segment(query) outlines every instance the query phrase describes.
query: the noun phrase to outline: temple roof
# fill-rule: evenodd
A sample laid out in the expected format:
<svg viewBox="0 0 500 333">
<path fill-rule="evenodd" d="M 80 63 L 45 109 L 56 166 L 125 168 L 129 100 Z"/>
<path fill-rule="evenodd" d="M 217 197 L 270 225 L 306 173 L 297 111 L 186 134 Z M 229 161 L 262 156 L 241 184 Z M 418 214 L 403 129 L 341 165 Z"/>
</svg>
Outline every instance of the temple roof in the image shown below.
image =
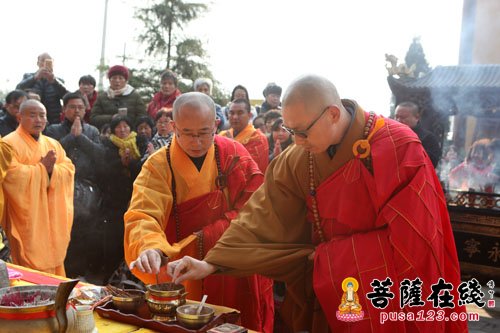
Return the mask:
<svg viewBox="0 0 500 333">
<path fill-rule="evenodd" d="M 414 90 L 429 89 L 453 89 L 457 88 L 500 89 L 500 65 L 472 65 L 450 66 L 438 66 L 421 78 L 415 79 L 407 78 L 397 79 L 391 76 L 387 78 L 392 90 L 399 88 Z"/>
</svg>

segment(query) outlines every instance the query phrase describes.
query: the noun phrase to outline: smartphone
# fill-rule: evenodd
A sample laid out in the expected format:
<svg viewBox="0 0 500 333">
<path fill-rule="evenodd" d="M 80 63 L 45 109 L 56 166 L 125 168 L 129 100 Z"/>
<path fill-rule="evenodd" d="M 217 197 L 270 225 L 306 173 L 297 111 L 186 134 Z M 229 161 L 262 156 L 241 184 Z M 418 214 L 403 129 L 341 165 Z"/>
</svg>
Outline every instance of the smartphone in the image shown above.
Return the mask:
<svg viewBox="0 0 500 333">
<path fill-rule="evenodd" d="M 121 116 L 127 116 L 127 108 L 123 107 L 122 108 L 118 108 L 118 114 Z"/>
<path fill-rule="evenodd" d="M 51 59 L 45 59 L 44 62 L 44 67 L 51 72 L 53 71 L 53 60 Z"/>
</svg>

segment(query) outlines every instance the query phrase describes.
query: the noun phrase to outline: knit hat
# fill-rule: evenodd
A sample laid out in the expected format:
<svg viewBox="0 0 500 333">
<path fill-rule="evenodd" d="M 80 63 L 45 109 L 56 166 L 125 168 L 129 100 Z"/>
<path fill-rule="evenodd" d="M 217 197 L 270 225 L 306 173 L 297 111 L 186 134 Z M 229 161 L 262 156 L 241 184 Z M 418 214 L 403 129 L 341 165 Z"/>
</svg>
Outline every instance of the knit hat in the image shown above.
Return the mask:
<svg viewBox="0 0 500 333">
<path fill-rule="evenodd" d="M 127 81 L 129 77 L 129 72 L 127 68 L 124 66 L 120 65 L 116 65 L 111 67 L 110 67 L 108 71 L 108 78 L 110 78 L 115 75 L 119 75 L 123 76 Z"/>
<path fill-rule="evenodd" d="M 263 91 L 264 98 L 265 97 L 267 97 L 270 93 L 275 94 L 279 96 L 281 96 L 282 90 L 282 88 L 275 83 L 273 82 L 270 83 L 269 82 Z"/>
</svg>

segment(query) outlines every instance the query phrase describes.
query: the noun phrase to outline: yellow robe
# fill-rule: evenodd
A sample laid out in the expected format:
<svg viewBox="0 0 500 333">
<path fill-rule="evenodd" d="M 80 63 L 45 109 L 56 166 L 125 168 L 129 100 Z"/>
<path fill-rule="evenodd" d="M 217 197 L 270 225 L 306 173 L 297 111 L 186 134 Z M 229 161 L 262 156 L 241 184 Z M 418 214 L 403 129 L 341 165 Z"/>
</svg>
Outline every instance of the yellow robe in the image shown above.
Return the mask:
<svg viewBox="0 0 500 333">
<path fill-rule="evenodd" d="M 16 131 L 6 136 L 4 140 L 14 148 L 15 153 L 3 184 L 6 202 L 5 228 L 10 242 L 13 262 L 16 264 L 54 274 L 65 275 L 63 264 L 69 242 L 73 218 L 73 197 L 75 168 L 62 147 L 56 140 L 41 135 L 37 141 L 19 125 Z M 55 150 L 57 158 L 50 178 L 44 165 L 40 162 L 41 158 L 47 154 L 49 150 Z"/>
<path fill-rule="evenodd" d="M 169 185 L 173 181 L 166 157 L 166 148 L 161 148 L 150 157 L 143 166 L 140 174 L 134 183 L 134 189 L 129 209 L 124 215 L 125 227 L 124 247 L 126 262 L 129 264 L 136 259 L 143 250 L 154 248 L 159 249 L 172 260 L 180 255 L 196 249 L 196 236 L 192 235 L 187 237 L 179 243 L 170 244 L 167 240 L 164 232 L 172 210 L 173 196 Z M 209 192 L 216 191 L 215 180 L 217 174 L 217 167 L 214 155 L 214 145 L 210 148 L 200 171 L 195 166 L 184 151 L 179 147 L 174 136 L 171 147 L 172 167 L 175 175 L 177 200 L 179 204 Z M 134 274 L 146 283 L 155 283 L 155 276 L 134 270 Z"/>
<path fill-rule="evenodd" d="M 12 159 L 12 150 L 11 146 L 4 142 L 0 136 L 0 184 L 2 183 L 6 175 L 7 171 Z M 0 190 L 0 223 L 3 219 L 4 209 L 4 197 L 3 190 Z M 0 252 L 5 246 L 5 241 L 0 232 Z"/>
</svg>

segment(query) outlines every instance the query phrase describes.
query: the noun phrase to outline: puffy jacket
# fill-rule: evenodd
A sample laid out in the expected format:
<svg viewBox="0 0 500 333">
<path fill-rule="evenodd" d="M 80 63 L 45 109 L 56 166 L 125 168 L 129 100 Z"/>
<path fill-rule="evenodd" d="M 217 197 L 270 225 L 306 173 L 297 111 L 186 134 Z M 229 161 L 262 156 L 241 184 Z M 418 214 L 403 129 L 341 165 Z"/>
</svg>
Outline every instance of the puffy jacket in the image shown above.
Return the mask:
<svg viewBox="0 0 500 333">
<path fill-rule="evenodd" d="M 100 92 L 92 108 L 90 118 L 90 123 L 100 129 L 105 124 L 110 122 L 113 115 L 117 114 L 119 108 L 127 108 L 127 117 L 135 124 L 137 119 L 141 116 L 147 116 L 146 107 L 141 97 L 133 87 L 132 91 L 128 94 L 121 95 L 110 98 L 106 92 Z"/>
<path fill-rule="evenodd" d="M 53 82 L 43 79 L 35 80 L 35 73 L 25 73 L 22 80 L 15 88 L 24 90 L 31 89 L 40 96 L 42 104 L 44 105 L 47 111 L 47 118 L 50 124 L 55 124 L 60 123 L 60 116 L 62 111 L 61 100 L 64 95 L 68 92 L 64 86 L 64 81 L 59 78 L 55 78 Z"/>
<path fill-rule="evenodd" d="M 97 170 L 96 166 L 101 161 L 104 156 L 104 148 L 100 142 L 99 131 L 93 126 L 83 123 L 82 126 L 82 134 L 78 136 L 71 135 L 71 128 L 72 124 L 66 118 L 62 123 L 49 126 L 46 130 L 46 135 L 59 141 L 63 147 L 67 155 L 71 160 L 75 166 L 75 179 L 85 179 L 97 183 Z"/>
</svg>

